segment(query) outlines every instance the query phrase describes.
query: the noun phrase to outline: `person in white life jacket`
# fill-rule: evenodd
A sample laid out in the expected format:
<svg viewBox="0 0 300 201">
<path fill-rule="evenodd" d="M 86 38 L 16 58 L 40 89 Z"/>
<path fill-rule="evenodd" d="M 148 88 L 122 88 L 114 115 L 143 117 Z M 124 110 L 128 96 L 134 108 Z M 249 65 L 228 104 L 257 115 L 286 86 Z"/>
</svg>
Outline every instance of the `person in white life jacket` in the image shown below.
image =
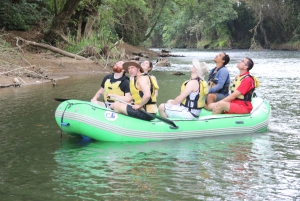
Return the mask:
<svg viewBox="0 0 300 201">
<path fill-rule="evenodd" d="M 157 99 L 158 96 L 158 90 L 159 88 L 156 77 L 153 75 L 149 73 L 152 71 L 153 67 L 153 65 L 151 61 L 147 60 L 146 60 L 141 63 L 141 67 L 143 68 L 145 74 L 148 74 L 150 77 L 152 85 L 154 89 L 154 92 Z"/>
<path fill-rule="evenodd" d="M 112 68 L 113 72 L 112 74 L 106 75 L 102 81 L 100 89 L 99 89 L 91 100 L 91 102 L 93 102 L 103 106 L 109 108 L 113 109 L 113 104 L 115 100 L 111 98 L 112 96 L 127 102 L 130 103 L 132 100 L 131 93 L 130 95 L 129 79 L 125 74 L 125 72 L 122 66 L 124 62 L 122 61 L 118 61 Z M 103 97 L 104 102 L 97 100 L 102 97 Z"/>
<path fill-rule="evenodd" d="M 190 70 L 191 74 L 191 78 L 183 83 L 181 87 L 181 91 L 180 95 L 173 100 L 168 100 L 167 103 L 164 103 L 159 106 L 159 114 L 163 117 L 167 118 L 168 117 L 178 117 L 188 119 L 196 119 L 200 116 L 201 111 L 205 104 L 205 99 L 208 92 L 208 83 L 204 80 L 204 76 L 208 73 L 208 69 L 205 62 L 200 63 L 197 59 L 193 59 L 193 65 Z"/>
<path fill-rule="evenodd" d="M 251 58 L 246 57 L 237 64 L 237 68 L 238 68 L 240 73 L 235 79 L 230 95 L 218 102 L 209 104 L 209 107 L 213 108 L 213 114 L 219 114 L 223 113 L 232 114 L 248 114 L 251 112 L 252 108 L 251 100 L 254 93 L 255 88 L 259 86 L 259 81 L 255 77 L 250 75 L 249 71 L 253 68 L 254 64 Z"/>
<path fill-rule="evenodd" d="M 116 102 L 114 106 L 114 110 L 119 113 L 125 114 L 129 116 L 145 120 L 151 120 L 155 118 L 151 116 L 146 114 L 142 110 L 146 111 L 147 113 L 156 114 L 157 110 L 156 99 L 155 93 L 150 89 L 153 89 L 150 77 L 146 74 L 144 74 L 144 70 L 138 62 L 134 61 L 124 62 L 123 66 L 124 70 L 130 74 L 130 92 L 132 96 L 133 100 L 133 105 L 128 105 L 120 102 Z"/>
</svg>

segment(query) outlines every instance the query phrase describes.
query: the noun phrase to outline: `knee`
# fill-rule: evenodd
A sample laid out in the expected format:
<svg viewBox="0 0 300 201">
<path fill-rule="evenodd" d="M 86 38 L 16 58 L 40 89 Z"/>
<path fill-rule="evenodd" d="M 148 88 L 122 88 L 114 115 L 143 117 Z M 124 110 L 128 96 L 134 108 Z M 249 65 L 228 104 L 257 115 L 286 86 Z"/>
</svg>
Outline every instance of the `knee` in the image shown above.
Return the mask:
<svg viewBox="0 0 300 201">
<path fill-rule="evenodd" d="M 207 94 L 207 99 L 215 99 L 216 95 L 211 93 Z"/>
<path fill-rule="evenodd" d="M 159 111 L 163 111 L 164 109 L 164 104 L 160 104 L 158 108 Z"/>
<path fill-rule="evenodd" d="M 121 103 L 119 102 L 115 102 L 113 107 L 115 112 L 119 112 L 120 111 L 120 107 Z"/>
<path fill-rule="evenodd" d="M 216 102 L 216 95 L 214 94 L 207 94 L 206 101 L 206 102 L 208 105 L 212 103 Z"/>
</svg>

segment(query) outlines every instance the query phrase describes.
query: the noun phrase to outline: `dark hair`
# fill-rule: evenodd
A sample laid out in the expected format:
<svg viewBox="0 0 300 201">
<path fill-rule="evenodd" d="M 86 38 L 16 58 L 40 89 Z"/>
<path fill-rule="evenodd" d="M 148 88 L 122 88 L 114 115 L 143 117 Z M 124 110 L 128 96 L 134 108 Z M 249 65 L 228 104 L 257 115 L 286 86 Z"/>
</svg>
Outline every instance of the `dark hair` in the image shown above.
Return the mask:
<svg viewBox="0 0 300 201">
<path fill-rule="evenodd" d="M 247 71 L 249 71 L 253 68 L 254 64 L 253 60 L 247 57 L 245 58 L 249 61 L 247 61 L 247 67 L 248 65 Z"/>
<path fill-rule="evenodd" d="M 153 63 L 152 62 L 148 60 L 149 61 L 149 65 L 151 68 L 152 70 L 153 66 Z"/>
<path fill-rule="evenodd" d="M 149 72 L 152 71 L 153 67 L 153 63 L 151 61 L 147 60 L 144 60 L 149 62 L 149 68 L 150 66 L 151 70 L 149 70 Z"/>
<path fill-rule="evenodd" d="M 229 55 L 228 55 L 224 52 L 223 51 L 224 55 L 222 59 L 223 60 L 224 60 L 223 66 L 224 64 L 224 66 L 229 63 L 230 59 Z"/>
</svg>

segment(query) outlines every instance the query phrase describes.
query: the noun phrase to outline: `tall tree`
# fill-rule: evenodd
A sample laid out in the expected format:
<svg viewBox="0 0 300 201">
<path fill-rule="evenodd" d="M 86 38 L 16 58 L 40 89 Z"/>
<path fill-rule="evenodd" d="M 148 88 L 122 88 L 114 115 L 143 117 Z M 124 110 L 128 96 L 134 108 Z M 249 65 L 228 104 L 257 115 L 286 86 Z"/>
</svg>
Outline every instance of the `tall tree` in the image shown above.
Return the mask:
<svg viewBox="0 0 300 201">
<path fill-rule="evenodd" d="M 72 15 L 75 11 L 76 7 L 81 0 L 67 0 L 63 8 L 58 14 L 58 15 L 53 18 L 51 26 L 49 30 L 45 35 L 44 37 L 45 41 L 49 42 L 50 43 L 56 43 L 54 42 L 58 39 L 62 39 L 67 41 L 66 37 L 64 35 L 64 29 L 70 20 L 70 19 Z"/>
</svg>

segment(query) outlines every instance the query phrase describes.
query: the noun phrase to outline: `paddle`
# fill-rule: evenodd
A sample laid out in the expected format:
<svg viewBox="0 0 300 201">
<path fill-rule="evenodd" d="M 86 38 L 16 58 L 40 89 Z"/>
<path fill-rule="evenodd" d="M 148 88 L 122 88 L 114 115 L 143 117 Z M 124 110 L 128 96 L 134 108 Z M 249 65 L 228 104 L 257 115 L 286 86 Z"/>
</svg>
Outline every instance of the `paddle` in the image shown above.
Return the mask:
<svg viewBox="0 0 300 201">
<path fill-rule="evenodd" d="M 61 102 L 69 100 L 73 100 L 72 99 L 68 99 L 58 98 L 54 98 L 54 100 Z"/>
<path fill-rule="evenodd" d="M 163 117 L 152 114 L 145 111 L 141 109 L 138 109 L 138 110 L 151 117 L 154 118 L 158 119 L 162 121 L 167 124 L 171 125 L 174 128 L 178 128 L 178 126 L 172 121 Z M 133 105 L 130 104 L 122 100 L 118 99 L 114 97 L 109 97 L 123 103 L 132 107 Z"/>
</svg>

